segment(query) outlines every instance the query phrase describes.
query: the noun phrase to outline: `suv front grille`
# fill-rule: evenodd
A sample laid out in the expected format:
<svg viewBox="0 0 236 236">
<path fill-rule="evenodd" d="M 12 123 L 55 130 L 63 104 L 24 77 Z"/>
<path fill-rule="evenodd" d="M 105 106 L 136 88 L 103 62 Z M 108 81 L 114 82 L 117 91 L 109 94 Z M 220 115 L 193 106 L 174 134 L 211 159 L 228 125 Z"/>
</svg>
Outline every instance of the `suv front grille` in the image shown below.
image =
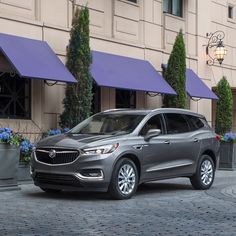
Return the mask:
<svg viewBox="0 0 236 236">
<path fill-rule="evenodd" d="M 47 148 L 40 149 L 36 149 L 35 153 L 37 161 L 52 165 L 63 164 L 68 164 L 74 162 L 80 154 L 78 150 L 65 149 Z"/>
<path fill-rule="evenodd" d="M 57 174 L 45 173 L 36 173 L 36 175 L 34 178 L 35 181 L 42 184 L 54 184 L 58 185 L 75 186 L 79 187 L 81 186 L 77 178 L 72 175 Z"/>
</svg>

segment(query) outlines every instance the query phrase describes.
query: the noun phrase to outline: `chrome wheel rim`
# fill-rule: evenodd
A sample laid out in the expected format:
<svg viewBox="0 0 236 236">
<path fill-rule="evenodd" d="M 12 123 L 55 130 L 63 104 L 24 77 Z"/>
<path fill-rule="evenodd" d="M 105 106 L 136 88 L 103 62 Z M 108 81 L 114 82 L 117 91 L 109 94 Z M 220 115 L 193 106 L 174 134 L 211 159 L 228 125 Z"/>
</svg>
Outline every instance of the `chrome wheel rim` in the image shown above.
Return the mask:
<svg viewBox="0 0 236 236">
<path fill-rule="evenodd" d="M 212 182 L 213 178 L 213 168 L 212 163 L 208 160 L 206 160 L 202 162 L 201 169 L 201 180 L 204 185 L 208 185 Z"/>
<path fill-rule="evenodd" d="M 129 195 L 133 190 L 135 186 L 136 178 L 134 168 L 130 165 L 128 164 L 124 164 L 120 169 L 118 175 L 118 187 L 121 193 L 125 195 Z"/>
</svg>

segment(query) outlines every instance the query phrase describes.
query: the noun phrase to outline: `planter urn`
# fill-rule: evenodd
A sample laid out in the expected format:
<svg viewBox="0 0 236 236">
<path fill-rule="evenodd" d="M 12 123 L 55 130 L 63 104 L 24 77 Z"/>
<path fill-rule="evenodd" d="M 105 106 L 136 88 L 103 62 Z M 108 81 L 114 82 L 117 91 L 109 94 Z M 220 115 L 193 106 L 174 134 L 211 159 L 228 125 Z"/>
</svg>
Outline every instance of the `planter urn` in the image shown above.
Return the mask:
<svg viewBox="0 0 236 236">
<path fill-rule="evenodd" d="M 220 145 L 220 154 L 219 169 L 228 170 L 236 170 L 236 143 L 232 142 L 221 142 Z"/>
<path fill-rule="evenodd" d="M 4 143 L 0 143 L 0 189 L 6 187 L 17 187 L 18 185 L 17 179 L 17 175 L 19 160 L 20 152 L 20 148 L 13 145 L 6 144 Z"/>
<path fill-rule="evenodd" d="M 32 181 L 32 179 L 30 173 L 30 163 L 21 161 L 19 163 L 17 177 L 18 175 L 18 181 Z"/>
</svg>

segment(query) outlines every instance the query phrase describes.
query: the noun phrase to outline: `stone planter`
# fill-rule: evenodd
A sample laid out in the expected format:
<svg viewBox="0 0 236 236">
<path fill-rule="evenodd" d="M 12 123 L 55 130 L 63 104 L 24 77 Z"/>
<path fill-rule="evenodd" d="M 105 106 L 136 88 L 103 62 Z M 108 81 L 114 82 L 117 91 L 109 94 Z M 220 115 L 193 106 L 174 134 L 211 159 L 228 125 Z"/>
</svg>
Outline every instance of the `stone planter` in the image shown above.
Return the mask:
<svg viewBox="0 0 236 236">
<path fill-rule="evenodd" d="M 17 177 L 17 173 L 19 161 L 20 149 L 12 145 L 1 143 L 0 144 L 0 189 L 6 187 L 13 187 L 13 188 L 18 186 Z"/>
<path fill-rule="evenodd" d="M 31 181 L 32 179 L 30 175 L 30 164 L 25 162 L 20 162 L 18 167 L 18 171 L 17 175 L 18 177 L 18 181 Z"/>
<path fill-rule="evenodd" d="M 220 154 L 219 169 L 230 170 L 236 170 L 236 143 L 230 142 L 221 142 L 220 145 Z"/>
</svg>

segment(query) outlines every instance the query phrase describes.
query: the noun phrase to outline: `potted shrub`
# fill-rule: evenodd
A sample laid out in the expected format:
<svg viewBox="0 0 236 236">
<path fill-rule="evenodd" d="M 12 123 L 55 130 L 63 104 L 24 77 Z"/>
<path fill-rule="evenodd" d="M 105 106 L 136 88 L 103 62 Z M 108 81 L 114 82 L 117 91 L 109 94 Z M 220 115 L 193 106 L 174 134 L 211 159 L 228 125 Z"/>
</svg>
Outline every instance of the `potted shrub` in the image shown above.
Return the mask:
<svg viewBox="0 0 236 236">
<path fill-rule="evenodd" d="M 236 133 L 227 133 L 223 135 L 222 135 L 220 139 L 221 142 L 220 147 L 220 159 L 219 168 L 222 169 L 231 170 L 235 170 L 236 168 Z"/>
<path fill-rule="evenodd" d="M 9 128 L 0 128 L 0 187 L 17 187 L 17 174 L 19 159 L 20 154 L 20 150 L 19 145 L 20 145 L 21 137 L 19 134 L 15 133 Z"/>
<path fill-rule="evenodd" d="M 235 134 L 231 133 L 233 121 L 233 100 L 232 91 L 230 86 L 225 76 L 219 82 L 217 85 L 216 90 L 216 94 L 218 95 L 219 99 L 217 103 L 216 111 L 215 130 L 217 134 L 221 135 L 220 152 L 220 159 L 219 168 L 222 169 L 227 169 L 231 170 L 235 168 L 235 156 L 234 146 L 235 137 L 234 139 Z"/>
<path fill-rule="evenodd" d="M 30 171 L 30 160 L 31 154 L 34 148 L 34 144 L 30 143 L 31 142 L 27 139 L 22 139 L 20 145 L 20 155 L 18 171 L 18 180 L 21 181 L 26 181 L 31 180 Z"/>
</svg>

